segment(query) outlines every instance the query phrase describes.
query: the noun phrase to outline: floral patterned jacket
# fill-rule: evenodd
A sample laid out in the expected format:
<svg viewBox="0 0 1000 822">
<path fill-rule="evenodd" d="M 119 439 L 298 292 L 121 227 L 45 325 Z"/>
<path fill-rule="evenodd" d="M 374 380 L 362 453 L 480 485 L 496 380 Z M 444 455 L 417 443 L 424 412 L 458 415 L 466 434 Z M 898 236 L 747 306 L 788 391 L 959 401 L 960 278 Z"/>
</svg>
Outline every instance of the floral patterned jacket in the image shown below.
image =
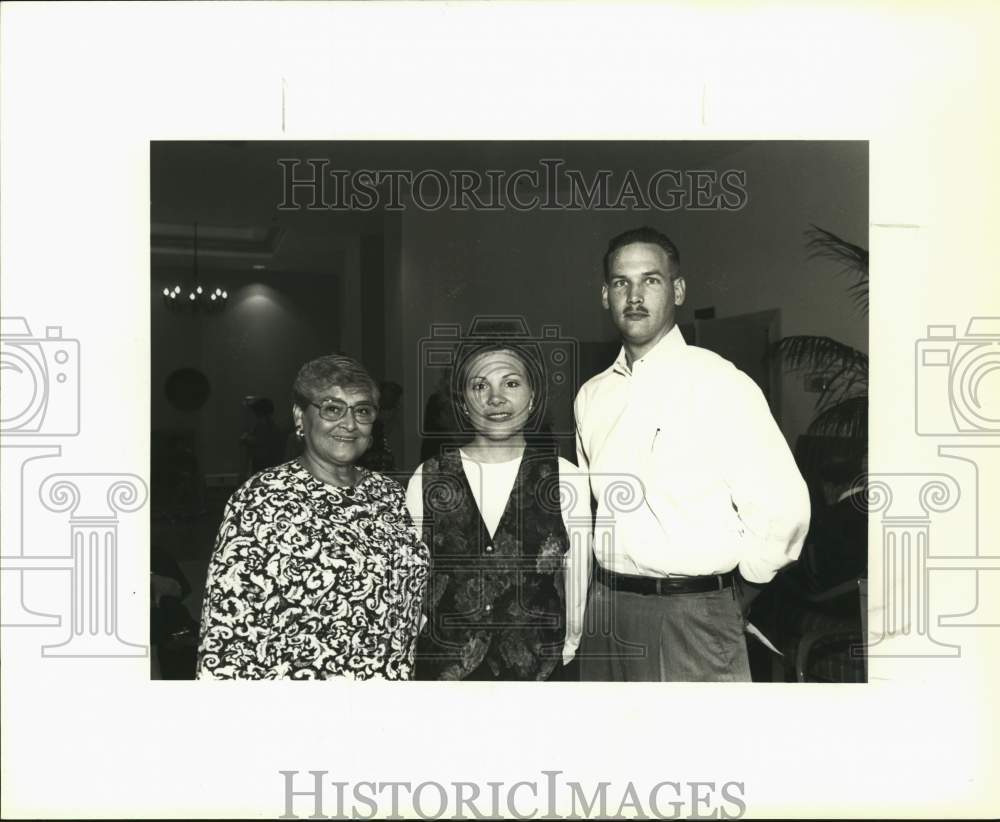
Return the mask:
<svg viewBox="0 0 1000 822">
<path fill-rule="evenodd" d="M 334 488 L 315 478 L 296 460 L 256 474 L 234 493 L 227 506 L 209 567 L 203 611 L 197 673 L 198 679 L 410 679 L 428 567 L 427 551 L 414 532 L 401 487 L 394 480 L 369 470 L 354 488 Z"/>
</svg>

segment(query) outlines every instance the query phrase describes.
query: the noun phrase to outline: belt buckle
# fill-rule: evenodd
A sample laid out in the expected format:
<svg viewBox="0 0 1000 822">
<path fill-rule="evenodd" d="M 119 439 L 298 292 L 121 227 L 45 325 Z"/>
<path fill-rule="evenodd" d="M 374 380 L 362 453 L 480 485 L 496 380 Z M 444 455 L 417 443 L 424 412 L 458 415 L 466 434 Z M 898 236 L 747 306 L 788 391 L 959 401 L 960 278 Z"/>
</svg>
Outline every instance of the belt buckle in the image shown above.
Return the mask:
<svg viewBox="0 0 1000 822">
<path fill-rule="evenodd" d="M 658 594 L 665 595 L 675 594 L 679 592 L 678 587 L 678 582 L 684 578 L 673 576 L 668 576 L 656 579 L 656 589 Z"/>
</svg>

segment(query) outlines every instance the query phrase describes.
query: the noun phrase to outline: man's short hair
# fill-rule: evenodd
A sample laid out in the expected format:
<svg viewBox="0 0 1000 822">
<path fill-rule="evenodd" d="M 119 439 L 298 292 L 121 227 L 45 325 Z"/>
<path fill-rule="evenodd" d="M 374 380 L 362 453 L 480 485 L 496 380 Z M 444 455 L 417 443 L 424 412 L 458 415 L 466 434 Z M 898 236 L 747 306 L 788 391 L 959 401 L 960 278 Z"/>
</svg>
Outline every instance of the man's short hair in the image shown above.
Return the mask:
<svg viewBox="0 0 1000 822">
<path fill-rule="evenodd" d="M 680 266 L 680 254 L 672 240 L 659 230 L 648 226 L 643 226 L 638 228 L 631 229 L 617 235 L 610 240 L 603 261 L 604 277 L 606 282 L 609 274 L 609 264 L 611 256 L 622 247 L 635 243 L 646 243 L 659 246 L 665 252 L 673 267 L 673 273 L 678 273 Z"/>
</svg>

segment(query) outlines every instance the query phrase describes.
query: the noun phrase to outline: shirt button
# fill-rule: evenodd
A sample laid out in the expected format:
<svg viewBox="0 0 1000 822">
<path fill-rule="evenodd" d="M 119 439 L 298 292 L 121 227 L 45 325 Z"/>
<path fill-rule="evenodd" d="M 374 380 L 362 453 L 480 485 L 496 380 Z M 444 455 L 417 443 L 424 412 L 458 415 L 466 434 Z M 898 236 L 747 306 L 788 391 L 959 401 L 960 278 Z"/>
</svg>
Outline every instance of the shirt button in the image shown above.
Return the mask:
<svg viewBox="0 0 1000 822">
<path fill-rule="evenodd" d="M 486 612 L 490 612 L 492 610 L 492 606 L 488 604 L 487 604 L 484 609 Z"/>
<path fill-rule="evenodd" d="M 493 548 L 492 544 L 487 544 L 485 548 L 486 552 L 492 552 Z"/>
</svg>

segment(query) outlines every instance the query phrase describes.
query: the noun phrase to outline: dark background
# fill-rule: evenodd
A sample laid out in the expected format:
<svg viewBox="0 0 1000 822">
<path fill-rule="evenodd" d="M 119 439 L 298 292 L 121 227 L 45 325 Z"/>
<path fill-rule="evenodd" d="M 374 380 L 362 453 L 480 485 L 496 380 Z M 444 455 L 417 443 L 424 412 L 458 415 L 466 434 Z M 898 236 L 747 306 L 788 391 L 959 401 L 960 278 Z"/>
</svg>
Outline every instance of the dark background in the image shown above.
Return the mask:
<svg viewBox="0 0 1000 822">
<path fill-rule="evenodd" d="M 802 375 L 784 374 L 764 356 L 769 344 L 785 334 L 826 335 L 868 352 L 868 319 L 857 312 L 831 262 L 807 259 L 804 231 L 813 223 L 867 248 L 868 202 L 868 147 L 866 142 L 747 141 L 699 142 L 219 142 L 152 142 L 151 147 L 151 450 L 153 551 L 181 569 L 192 585 L 185 607 L 197 618 L 205 569 L 224 501 L 249 472 L 248 453 L 239 438 L 255 424 L 244 398 L 266 395 L 276 404 L 275 421 L 284 438 L 291 432 L 290 386 L 301 363 L 337 349 L 357 357 L 377 378 L 402 385 L 402 401 L 386 437 L 400 472 L 412 471 L 420 461 L 424 405 L 445 374 L 420 359 L 435 324 L 468 326 L 475 315 L 519 315 L 536 336 L 544 326 L 558 325 L 561 343 L 575 352 L 576 365 L 569 381 L 550 388 L 547 423 L 555 433 L 572 431 L 571 400 L 579 384 L 611 363 L 620 343 L 600 300 L 601 258 L 611 235 L 647 223 L 668 233 L 680 249 L 689 295 L 677 317 L 688 340 L 718 351 L 752 375 L 765 391 L 782 430 L 793 449 L 812 417 L 816 395 L 806 390 Z M 741 210 L 693 210 L 424 211 L 410 204 L 402 211 L 279 210 L 283 196 L 281 159 L 328 159 L 330 169 L 538 169 L 541 158 L 558 158 L 589 177 L 599 169 L 612 170 L 612 191 L 629 169 L 644 183 L 658 169 L 744 171 L 748 201 Z M 197 280 L 205 289 L 226 288 L 229 301 L 218 313 L 175 310 L 161 292 L 178 284 L 184 296 Z M 167 379 L 181 368 L 204 374 L 208 394 L 197 407 L 168 396 Z M 572 437 L 557 437 L 563 455 L 573 459 Z M 193 249 L 194 224 L 198 224 L 197 279 Z"/>
</svg>

